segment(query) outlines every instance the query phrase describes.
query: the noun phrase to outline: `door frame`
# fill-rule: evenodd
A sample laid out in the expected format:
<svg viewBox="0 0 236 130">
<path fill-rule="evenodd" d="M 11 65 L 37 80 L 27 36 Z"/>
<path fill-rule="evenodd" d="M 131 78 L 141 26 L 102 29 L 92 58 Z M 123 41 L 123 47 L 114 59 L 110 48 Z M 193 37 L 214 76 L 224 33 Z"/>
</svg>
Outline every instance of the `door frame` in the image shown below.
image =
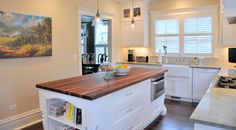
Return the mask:
<svg viewBox="0 0 236 130">
<path fill-rule="evenodd" d="M 78 50 L 77 48 L 78 52 L 77 50 L 78 58 L 78 72 L 79 70 L 78 74 L 81 75 L 82 75 L 82 65 L 81 48 L 81 37 L 80 33 L 81 29 L 81 17 L 82 15 L 95 16 L 97 11 L 93 9 L 81 7 L 78 7 L 78 28 L 77 26 L 78 30 Z M 102 12 L 101 13 L 101 18 L 103 18 L 111 20 L 111 38 L 108 38 L 112 40 L 110 42 L 109 46 L 110 44 L 111 62 L 113 62 L 114 64 L 115 60 L 115 43 L 114 39 L 115 35 L 114 16 L 116 15 L 110 13 Z"/>
</svg>

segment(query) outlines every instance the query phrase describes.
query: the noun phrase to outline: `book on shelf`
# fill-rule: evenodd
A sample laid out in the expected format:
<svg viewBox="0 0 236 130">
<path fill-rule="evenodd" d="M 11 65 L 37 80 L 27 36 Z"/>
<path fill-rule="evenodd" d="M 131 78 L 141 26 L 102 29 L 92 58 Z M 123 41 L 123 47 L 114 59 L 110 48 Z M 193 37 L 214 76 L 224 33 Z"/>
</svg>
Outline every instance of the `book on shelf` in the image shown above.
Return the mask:
<svg viewBox="0 0 236 130">
<path fill-rule="evenodd" d="M 81 109 L 76 107 L 72 104 L 68 102 L 67 101 L 64 105 L 65 113 L 64 112 L 64 117 L 65 117 L 67 121 L 72 122 L 74 124 L 78 125 L 82 123 L 82 116 Z"/>
<path fill-rule="evenodd" d="M 72 104 L 68 102 L 66 102 L 62 103 L 52 104 L 49 108 L 50 111 L 49 112 L 50 115 L 55 117 L 62 116 L 69 122 L 70 122 L 76 125 L 82 124 L 82 114 L 81 109 L 76 107 Z"/>
<path fill-rule="evenodd" d="M 52 116 L 57 117 L 63 115 L 64 113 L 63 103 L 56 103 L 51 105 L 50 104 L 49 110 L 49 114 Z"/>
</svg>

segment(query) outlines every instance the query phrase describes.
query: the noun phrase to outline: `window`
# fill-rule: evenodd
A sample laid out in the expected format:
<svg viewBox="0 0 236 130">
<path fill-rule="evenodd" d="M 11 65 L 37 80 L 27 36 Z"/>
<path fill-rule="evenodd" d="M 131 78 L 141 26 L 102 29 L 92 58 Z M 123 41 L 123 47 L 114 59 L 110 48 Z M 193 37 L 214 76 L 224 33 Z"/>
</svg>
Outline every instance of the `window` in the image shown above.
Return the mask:
<svg viewBox="0 0 236 130">
<path fill-rule="evenodd" d="M 173 53 L 171 54 L 178 53 L 179 53 L 179 20 L 173 19 L 169 20 L 157 20 L 155 23 L 155 51 L 158 52 L 164 52 L 163 45 L 167 45 L 168 46 L 167 51 L 169 53 Z"/>
<path fill-rule="evenodd" d="M 96 37 L 95 35 L 95 52 L 96 62 L 99 63 L 98 55 L 101 54 L 106 54 L 107 56 L 109 55 L 108 52 L 109 41 L 108 40 L 108 21 L 103 21 L 102 24 L 97 24 L 99 25 L 95 26 L 95 31 L 96 29 L 95 33 Z"/>
<path fill-rule="evenodd" d="M 184 53 L 187 54 L 193 54 L 208 55 L 212 53 L 212 17 L 196 17 L 194 18 L 186 18 L 184 21 Z"/>
<path fill-rule="evenodd" d="M 160 12 L 151 12 L 152 24 L 152 39 L 155 53 L 164 53 L 163 45 L 167 45 L 167 51 L 168 55 L 189 56 L 214 56 L 216 51 L 215 49 L 217 41 L 217 22 L 218 18 L 217 11 L 217 7 L 203 7 L 183 10 L 185 9 L 176 10 L 172 10 Z"/>
</svg>

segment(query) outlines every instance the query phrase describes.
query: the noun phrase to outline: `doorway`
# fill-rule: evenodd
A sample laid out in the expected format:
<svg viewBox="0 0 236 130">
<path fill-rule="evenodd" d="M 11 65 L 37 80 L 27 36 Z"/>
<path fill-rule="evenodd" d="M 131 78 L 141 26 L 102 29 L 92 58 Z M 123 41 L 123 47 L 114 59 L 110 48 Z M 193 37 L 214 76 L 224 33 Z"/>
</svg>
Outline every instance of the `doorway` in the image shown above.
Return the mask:
<svg viewBox="0 0 236 130">
<path fill-rule="evenodd" d="M 111 20 L 109 19 L 105 19 L 103 18 L 99 23 L 95 23 L 94 21 L 95 17 L 93 16 L 85 15 L 81 15 L 81 46 L 82 64 L 82 74 L 84 75 L 98 72 L 98 69 L 101 63 L 109 61 L 111 61 L 112 56 L 111 52 Z"/>
</svg>

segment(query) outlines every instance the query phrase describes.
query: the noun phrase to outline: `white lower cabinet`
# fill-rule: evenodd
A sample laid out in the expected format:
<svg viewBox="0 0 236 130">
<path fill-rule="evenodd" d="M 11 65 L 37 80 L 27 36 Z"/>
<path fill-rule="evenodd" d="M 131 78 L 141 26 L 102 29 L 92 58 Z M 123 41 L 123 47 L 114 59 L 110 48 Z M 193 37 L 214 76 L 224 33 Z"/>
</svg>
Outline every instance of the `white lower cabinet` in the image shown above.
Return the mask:
<svg viewBox="0 0 236 130">
<path fill-rule="evenodd" d="M 171 96 L 179 97 L 182 98 L 186 98 L 191 99 L 192 97 L 192 78 L 188 78 L 176 77 L 166 77 L 166 95 Z"/>
<path fill-rule="evenodd" d="M 198 100 L 199 100 L 203 97 L 207 90 L 210 84 L 214 77 L 219 71 L 219 69 L 215 69 L 201 68 L 193 68 L 193 99 Z"/>
<path fill-rule="evenodd" d="M 59 130 L 65 125 L 82 130 L 142 130 L 164 111 L 166 111 L 164 104 L 164 99 L 165 95 L 163 95 L 158 99 L 151 103 L 151 79 L 146 80 L 126 88 L 116 92 L 97 99 L 92 101 L 72 96 L 50 91 L 39 89 L 40 101 L 40 108 L 43 114 L 43 118 L 44 130 Z M 65 116 L 55 117 L 50 114 L 49 110 L 50 106 L 56 103 L 64 103 L 69 102 L 75 107 L 81 109 L 82 124 L 77 125 L 72 122 L 67 120 Z"/>
</svg>

